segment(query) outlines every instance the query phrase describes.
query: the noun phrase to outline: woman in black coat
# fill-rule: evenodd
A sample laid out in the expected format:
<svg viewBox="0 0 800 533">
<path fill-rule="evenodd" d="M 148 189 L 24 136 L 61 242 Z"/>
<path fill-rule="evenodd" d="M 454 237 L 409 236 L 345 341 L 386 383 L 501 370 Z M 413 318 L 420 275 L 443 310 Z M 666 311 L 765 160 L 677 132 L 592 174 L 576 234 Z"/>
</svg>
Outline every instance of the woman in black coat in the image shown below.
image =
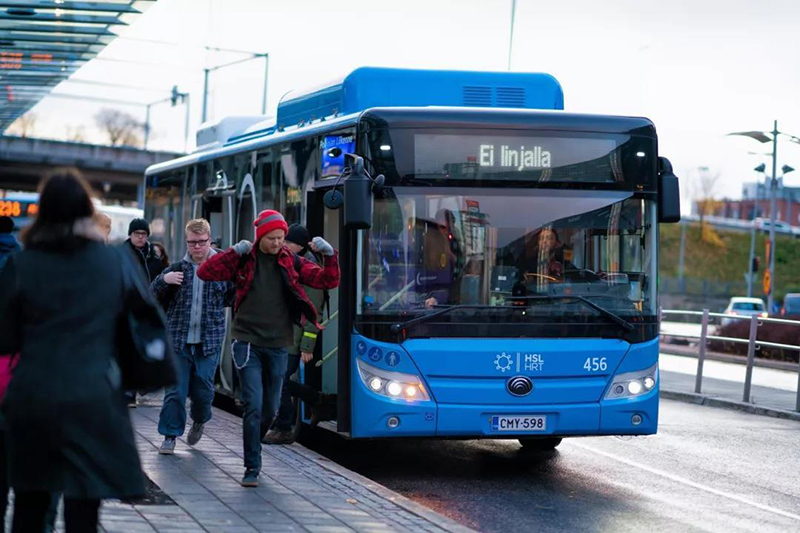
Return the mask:
<svg viewBox="0 0 800 533">
<path fill-rule="evenodd" d="M 123 312 L 122 254 L 106 246 L 92 219 L 93 209 L 88 186 L 78 177 L 68 174 L 54 176 L 46 181 L 40 195 L 40 210 L 37 218 L 22 238 L 26 249 L 10 260 L 0 276 L 0 353 L 20 353 L 2 408 L 8 428 L 7 442 L 10 486 L 15 490 L 14 531 L 43 531 L 45 514 L 52 493 L 64 494 L 66 531 L 96 530 L 100 499 L 135 497 L 144 494 L 144 484 L 133 432 L 120 383 L 120 372 L 115 360 L 116 323 Z"/>
</svg>

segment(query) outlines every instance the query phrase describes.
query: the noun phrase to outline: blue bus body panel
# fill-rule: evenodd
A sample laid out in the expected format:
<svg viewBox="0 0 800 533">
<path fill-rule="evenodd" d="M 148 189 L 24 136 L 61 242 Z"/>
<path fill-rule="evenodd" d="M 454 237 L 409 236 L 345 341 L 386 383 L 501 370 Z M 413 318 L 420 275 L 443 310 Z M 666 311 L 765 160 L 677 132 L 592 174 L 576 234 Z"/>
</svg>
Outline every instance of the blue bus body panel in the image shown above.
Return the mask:
<svg viewBox="0 0 800 533">
<path fill-rule="evenodd" d="M 441 404 L 469 404 L 479 397 L 484 404 L 515 404 L 519 405 L 597 402 L 605 390 L 608 378 L 619 364 L 630 346 L 627 342 L 611 339 L 441 339 L 414 339 L 404 342 L 403 347 L 411 356 L 425 377 L 437 402 Z M 505 387 L 509 378 L 518 375 L 529 376 L 534 382 L 534 389 L 529 395 L 519 398 L 512 397 Z M 587 372 L 583 367 L 588 357 L 606 358 L 605 371 Z"/>
<path fill-rule="evenodd" d="M 562 88 L 556 79 L 549 74 L 537 73 L 422 70 L 363 67 L 355 70 L 344 78 L 322 88 L 302 93 L 291 93 L 278 105 L 277 122 L 279 128 L 305 123 L 325 117 L 351 114 L 375 107 L 441 106 L 456 107 L 483 107 L 564 110 L 564 100 Z"/>
<path fill-rule="evenodd" d="M 491 417 L 495 415 L 547 415 L 547 431 L 536 434 L 575 435 L 652 434 L 656 432 L 658 413 L 658 388 L 634 398 L 603 399 L 615 375 L 650 368 L 658 362 L 658 339 L 635 345 L 612 339 L 412 339 L 400 345 L 376 342 L 354 334 L 352 389 L 352 437 L 427 436 L 458 437 L 506 437 L 492 431 Z M 430 401 L 409 401 L 390 398 L 373 393 L 363 383 L 357 369 L 356 358 L 381 370 L 418 375 L 431 397 Z M 507 382 L 513 376 L 527 376 L 533 383 L 533 390 L 526 397 L 515 397 L 507 391 Z M 401 421 L 397 428 L 389 428 L 386 421 L 393 416 Z M 632 425 L 631 416 L 641 414 L 643 421 L 637 426 Z M 605 361 L 600 369 L 591 367 L 592 358 Z"/>
</svg>

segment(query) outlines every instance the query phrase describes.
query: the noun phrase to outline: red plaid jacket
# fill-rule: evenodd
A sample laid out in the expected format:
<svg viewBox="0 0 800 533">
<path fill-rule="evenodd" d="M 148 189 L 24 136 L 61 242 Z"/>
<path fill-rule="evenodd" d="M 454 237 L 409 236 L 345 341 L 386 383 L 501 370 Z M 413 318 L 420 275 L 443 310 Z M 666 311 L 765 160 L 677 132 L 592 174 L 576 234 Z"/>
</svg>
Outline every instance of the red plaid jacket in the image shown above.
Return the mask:
<svg viewBox="0 0 800 533">
<path fill-rule="evenodd" d="M 323 267 L 302 257 L 298 257 L 299 268 L 295 268 L 295 254 L 285 245 L 278 253 L 278 263 L 281 268 L 283 281 L 288 291 L 294 298 L 288 303 L 295 322 L 301 323 L 301 316 L 311 321 L 320 328 L 317 318 L 317 310 L 308 297 L 302 285 L 318 289 L 332 289 L 339 286 L 340 274 L 337 253 L 332 256 L 324 256 Z M 237 292 L 233 311 L 236 312 L 251 287 L 255 271 L 256 261 L 257 245 L 254 245 L 250 253 L 241 257 L 231 248 L 224 252 L 216 254 L 200 265 L 197 275 L 205 281 L 233 281 Z"/>
</svg>

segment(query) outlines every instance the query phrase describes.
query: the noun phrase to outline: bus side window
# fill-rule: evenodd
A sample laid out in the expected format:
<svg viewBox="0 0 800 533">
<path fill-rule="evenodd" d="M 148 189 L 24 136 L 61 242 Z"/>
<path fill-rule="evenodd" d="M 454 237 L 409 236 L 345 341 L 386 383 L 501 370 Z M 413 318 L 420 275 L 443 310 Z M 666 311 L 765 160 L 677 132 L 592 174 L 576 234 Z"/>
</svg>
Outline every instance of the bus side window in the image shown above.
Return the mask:
<svg viewBox="0 0 800 533">
<path fill-rule="evenodd" d="M 275 209 L 275 190 L 276 192 L 274 169 L 273 150 L 269 149 L 267 151 L 258 153 L 254 179 L 259 210 L 270 209 Z"/>
</svg>

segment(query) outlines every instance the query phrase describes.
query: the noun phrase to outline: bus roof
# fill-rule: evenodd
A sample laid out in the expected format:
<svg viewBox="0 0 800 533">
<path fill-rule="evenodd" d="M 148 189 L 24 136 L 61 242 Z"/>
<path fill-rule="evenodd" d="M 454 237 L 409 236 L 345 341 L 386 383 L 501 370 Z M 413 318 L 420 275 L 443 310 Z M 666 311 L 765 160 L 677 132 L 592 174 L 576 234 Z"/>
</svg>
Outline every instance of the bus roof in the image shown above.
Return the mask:
<svg viewBox="0 0 800 533">
<path fill-rule="evenodd" d="M 214 123 L 203 125 L 197 132 L 198 151 L 271 135 L 286 129 L 336 117 L 352 115 L 373 107 L 407 107 L 432 106 L 537 109 L 561 110 L 564 106 L 563 92 L 558 81 L 549 74 L 540 73 L 397 69 L 393 68 L 361 67 L 343 77 L 317 87 L 288 93 L 280 100 L 275 121 L 264 117 L 230 117 Z"/>
<path fill-rule="evenodd" d="M 324 86 L 300 92 L 291 92 L 282 98 L 278 106 L 277 129 L 310 122 L 323 117 L 347 115 L 375 107 L 408 107 L 433 106 L 541 109 L 564 109 L 563 91 L 559 83 L 553 76 L 543 73 L 458 71 L 448 70 L 425 70 L 361 67 L 342 78 Z"/>
</svg>

